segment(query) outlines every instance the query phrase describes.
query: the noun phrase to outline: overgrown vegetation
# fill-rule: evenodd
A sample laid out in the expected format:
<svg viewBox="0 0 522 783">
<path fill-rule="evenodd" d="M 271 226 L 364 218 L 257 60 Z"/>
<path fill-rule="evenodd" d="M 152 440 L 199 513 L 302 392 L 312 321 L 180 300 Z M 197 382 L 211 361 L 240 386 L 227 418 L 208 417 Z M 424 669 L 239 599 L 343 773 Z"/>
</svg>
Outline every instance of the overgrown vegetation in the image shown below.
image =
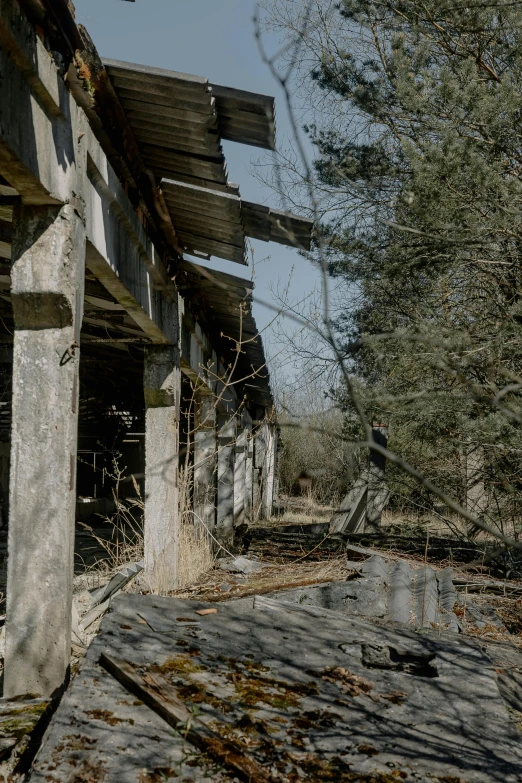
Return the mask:
<svg viewBox="0 0 522 783">
<path fill-rule="evenodd" d="M 522 134 L 522 7 L 515 3 L 451 2 L 447 0 L 330 1 L 266 0 L 266 22 L 291 40 L 301 39 L 298 56 L 295 85 L 302 98 L 308 133 L 315 149 L 315 190 L 323 218 L 321 254 L 326 254 L 331 277 L 344 283 L 344 306 L 334 325 L 368 419 L 389 424 L 390 447 L 460 502 L 504 532 L 518 535 L 522 524 L 521 373 Z M 413 478 L 391 467 L 388 475 L 397 505 L 430 510 L 434 501 Z M 338 386 L 333 395 L 345 413 L 345 435 L 353 441 L 361 440 L 361 424 L 345 386 Z M 298 198 L 303 182 L 298 161 L 289 158 L 278 187 Z"/>
</svg>

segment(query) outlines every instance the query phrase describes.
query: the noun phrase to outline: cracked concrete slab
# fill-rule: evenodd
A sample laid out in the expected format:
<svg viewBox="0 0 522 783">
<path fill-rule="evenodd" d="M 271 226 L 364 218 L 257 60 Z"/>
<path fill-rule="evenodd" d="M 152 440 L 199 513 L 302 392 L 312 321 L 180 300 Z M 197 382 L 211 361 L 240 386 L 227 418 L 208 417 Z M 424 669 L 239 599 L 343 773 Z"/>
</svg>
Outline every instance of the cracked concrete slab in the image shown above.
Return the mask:
<svg viewBox="0 0 522 783">
<path fill-rule="evenodd" d="M 263 766 L 273 783 L 326 780 L 388 783 L 398 780 L 434 783 L 451 780 L 461 783 L 514 783 L 522 778 L 521 734 L 510 714 L 499 686 L 497 668 L 520 667 L 522 653 L 497 647 L 494 660 L 478 642 L 453 634 L 423 630 L 419 632 L 325 609 L 266 598 L 247 598 L 218 605 L 216 613 L 201 618 L 194 612 L 209 605 L 202 602 L 123 594 L 114 603 L 51 724 L 30 780 L 49 783 L 76 780 L 86 764 L 103 771 L 102 781 L 150 782 L 176 776 L 197 781 L 231 779 L 224 769 L 217 770 L 144 705 L 133 698 L 98 663 L 101 652 L 130 661 L 143 671 L 156 670 L 177 688 L 184 703 L 226 736 L 231 736 Z M 510 710 L 518 697 L 512 688 Z"/>
</svg>

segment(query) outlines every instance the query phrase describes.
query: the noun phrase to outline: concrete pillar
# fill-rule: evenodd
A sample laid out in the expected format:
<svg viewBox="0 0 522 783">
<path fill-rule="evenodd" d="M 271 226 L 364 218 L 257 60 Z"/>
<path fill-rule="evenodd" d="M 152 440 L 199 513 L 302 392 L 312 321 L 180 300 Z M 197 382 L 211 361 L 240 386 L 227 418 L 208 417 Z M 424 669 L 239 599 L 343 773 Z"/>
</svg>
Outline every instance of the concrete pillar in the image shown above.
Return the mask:
<svg viewBox="0 0 522 783">
<path fill-rule="evenodd" d="M 234 529 L 234 482 L 236 421 L 235 417 L 228 414 L 219 414 L 218 419 L 218 453 L 217 496 L 217 526 L 216 531 L 218 539 L 224 543 L 233 541 Z"/>
<path fill-rule="evenodd" d="M 266 436 L 267 432 L 264 419 L 260 421 L 258 419 L 256 428 L 253 431 L 254 472 L 253 473 L 253 515 L 256 521 L 263 518 L 263 497 L 265 480 L 266 458 Z"/>
<path fill-rule="evenodd" d="M 245 516 L 247 523 L 252 522 L 253 520 L 253 496 L 254 474 L 254 443 L 252 435 L 252 427 L 251 424 L 247 426 L 246 435 L 245 470 Z"/>
<path fill-rule="evenodd" d="M 179 522 L 179 491 L 178 487 L 180 376 L 179 351 L 175 346 L 155 346 L 146 349 L 144 377 L 144 387 L 146 412 L 145 461 L 145 509 L 144 522 L 145 578 L 151 591 L 157 594 L 162 594 L 174 589 L 177 585 Z"/>
<path fill-rule="evenodd" d="M 260 468 L 254 467 L 252 473 L 252 521 L 256 521 L 260 518 L 261 510 L 261 494 L 260 490 L 261 486 L 261 473 Z M 255 447 L 254 452 L 255 454 Z"/>
<path fill-rule="evenodd" d="M 78 401 L 79 341 L 83 309 L 85 249 L 85 230 L 81 217 L 72 205 L 60 206 L 18 206 L 14 212 L 11 290 L 15 326 L 14 343 L 9 533 L 8 542 L 7 608 L 4 695 L 9 698 L 28 693 L 49 696 L 62 686 L 69 666 L 71 646 L 71 615 L 75 517 Z"/>
<path fill-rule="evenodd" d="M 370 451 L 369 460 L 367 502 L 366 511 L 365 532 L 376 532 L 380 531 L 382 514 L 388 498 L 388 491 L 385 482 L 385 469 L 386 461 L 385 457 L 375 451 Z M 388 428 L 384 425 L 379 426 L 374 426 L 372 430 L 372 435 L 374 442 L 386 448 L 388 437 Z"/>
<path fill-rule="evenodd" d="M 246 428 L 240 423 L 240 428 L 236 439 L 234 471 L 234 528 L 245 524 L 246 519 L 245 500 L 246 472 L 246 456 L 247 434 Z"/>
<path fill-rule="evenodd" d="M 279 470 L 280 464 L 279 460 L 280 456 L 280 449 L 279 430 L 274 426 L 274 484 L 272 490 L 272 506 L 274 507 L 279 501 Z"/>
<path fill-rule="evenodd" d="M 198 395 L 195 406 L 194 459 L 194 493 L 193 497 L 194 519 L 195 526 L 201 525 L 210 530 L 214 529 L 216 522 L 217 446 L 216 415 L 216 402 L 212 396 Z"/>
<path fill-rule="evenodd" d="M 262 500 L 262 519 L 268 519 L 272 516 L 273 508 L 275 469 L 276 447 L 276 434 L 274 425 L 266 419 L 263 425 L 265 447 L 263 471 Z"/>
<path fill-rule="evenodd" d="M 484 522 L 484 516 L 487 510 L 487 498 L 484 479 L 485 465 L 485 458 L 483 446 L 476 444 L 466 447 L 466 508 L 476 517 Z M 479 528 L 470 523 L 468 526 L 468 534 L 473 537 L 479 532 Z"/>
</svg>

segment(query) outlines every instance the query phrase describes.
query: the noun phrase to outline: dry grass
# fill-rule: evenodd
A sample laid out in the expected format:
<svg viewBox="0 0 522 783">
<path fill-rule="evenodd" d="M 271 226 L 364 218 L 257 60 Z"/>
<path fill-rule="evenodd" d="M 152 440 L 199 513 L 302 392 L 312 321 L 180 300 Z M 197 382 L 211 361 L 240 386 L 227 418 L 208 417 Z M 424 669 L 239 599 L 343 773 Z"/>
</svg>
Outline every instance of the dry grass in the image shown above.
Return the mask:
<svg viewBox="0 0 522 783">
<path fill-rule="evenodd" d="M 110 531 L 110 535 L 106 537 L 98 534 L 93 528 L 81 523 L 91 534 L 102 554 L 93 565 L 85 569 L 84 573 L 75 578 L 75 590 L 91 589 L 103 585 L 119 570 L 130 563 L 141 561 L 144 556 L 144 543 L 143 528 L 144 502 L 137 483 L 133 478 L 136 498 L 122 502 L 118 496 L 118 483 L 113 494 L 116 505 L 116 511 L 112 516 L 103 518 L 104 523 Z M 215 560 L 211 539 L 205 529 L 194 525 L 190 503 L 190 474 L 182 468 L 179 475 L 179 505 L 180 521 L 178 551 L 178 582 L 181 587 L 196 581 L 200 576 L 213 568 Z M 157 571 L 154 575 L 154 584 L 149 584 L 145 576 L 141 575 L 134 584 L 129 585 L 128 590 L 138 589 L 143 592 L 166 595 L 170 587 L 170 568 L 164 568 L 158 563 Z"/>
<path fill-rule="evenodd" d="M 198 598 L 206 601 L 223 600 L 257 594 L 261 594 L 281 589 L 346 579 L 353 572 L 346 567 L 346 559 L 344 557 L 313 563 L 295 562 L 282 565 L 269 564 L 261 570 L 249 574 L 248 579 L 239 575 L 234 575 L 217 568 L 211 570 L 198 581 L 189 587 L 175 591 L 172 595 L 179 598 Z M 228 588 L 223 591 L 223 585 Z"/>
<path fill-rule="evenodd" d="M 505 631 L 492 624 L 479 629 L 466 619 L 466 612 L 464 607 L 457 613 L 463 626 L 463 633 L 479 638 L 510 642 L 518 647 L 522 648 L 522 598 L 510 598 L 489 593 L 473 594 L 472 598 L 468 595 L 466 600 L 479 608 L 485 605 L 494 610 L 496 615 L 504 624 L 507 630 Z"/>
<path fill-rule="evenodd" d="M 215 566 L 215 556 L 213 551 L 212 540 L 204 528 L 196 527 L 191 523 L 183 522 L 180 527 L 178 570 L 178 583 L 180 588 L 193 583 L 203 574 L 207 573 Z"/>
<path fill-rule="evenodd" d="M 257 524 L 261 527 L 273 527 L 292 524 L 308 524 L 328 522 L 336 509 L 332 506 L 327 506 L 319 504 L 310 494 L 302 496 L 296 497 L 282 497 L 281 500 L 285 509 L 283 514 L 271 517 L 269 520 L 260 520 Z"/>
</svg>

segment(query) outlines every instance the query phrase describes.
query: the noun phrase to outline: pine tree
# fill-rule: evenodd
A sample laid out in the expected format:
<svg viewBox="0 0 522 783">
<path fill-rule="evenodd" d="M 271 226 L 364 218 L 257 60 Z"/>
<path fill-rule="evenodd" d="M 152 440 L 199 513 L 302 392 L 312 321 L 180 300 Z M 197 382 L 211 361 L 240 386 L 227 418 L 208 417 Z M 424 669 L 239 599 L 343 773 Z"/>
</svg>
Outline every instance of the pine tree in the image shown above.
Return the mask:
<svg viewBox="0 0 522 783">
<path fill-rule="evenodd" d="M 484 448 L 490 514 L 501 524 L 509 515 L 518 519 L 521 512 L 522 464 L 520 433 L 522 282 L 522 9 L 519 4 L 421 0 L 343 0 L 330 18 L 329 34 L 303 41 L 316 60 L 309 77 L 337 109 L 307 128 L 317 149 L 315 168 L 320 187 L 330 193 L 335 207 L 322 228 L 331 274 L 356 285 L 360 297 L 346 303 L 346 313 L 335 325 L 346 346 L 363 337 L 364 347 L 351 355 L 352 368 L 370 415 L 390 423 L 392 447 L 462 501 L 467 486 L 462 471 L 463 455 L 476 444 Z M 413 502 L 428 502 L 411 481 L 395 476 L 395 489 Z M 356 436 L 353 416 L 347 416 L 347 430 Z M 338 392 L 350 412 L 350 403 L 342 389 Z"/>
</svg>

